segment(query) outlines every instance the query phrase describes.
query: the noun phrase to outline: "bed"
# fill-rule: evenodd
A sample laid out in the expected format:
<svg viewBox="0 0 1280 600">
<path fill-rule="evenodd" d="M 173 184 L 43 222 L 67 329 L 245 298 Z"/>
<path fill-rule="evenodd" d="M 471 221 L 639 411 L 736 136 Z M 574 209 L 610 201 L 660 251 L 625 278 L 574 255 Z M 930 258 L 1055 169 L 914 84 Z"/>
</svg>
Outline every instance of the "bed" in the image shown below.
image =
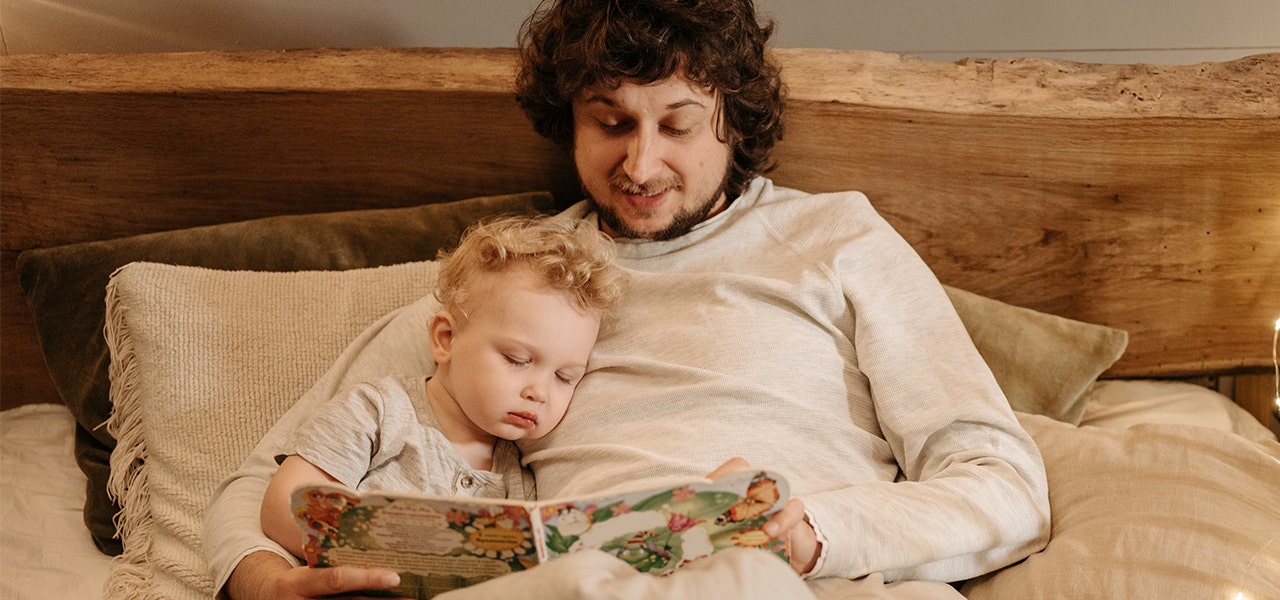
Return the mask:
<svg viewBox="0 0 1280 600">
<path fill-rule="evenodd" d="M 207 597 L 212 585 L 200 568 L 199 518 L 210 489 L 365 326 L 426 291 L 415 279 L 470 221 L 499 212 L 551 212 L 578 199 L 569 159 L 531 131 L 510 95 L 515 52 L 501 49 L 330 49 L 275 52 L 1 57 L 2 282 L 3 536 L 3 597 Z M 1038 59 L 933 62 L 874 52 L 778 49 L 790 95 L 786 137 L 778 148 L 777 184 L 813 191 L 863 190 L 935 271 L 1046 459 L 1054 514 L 1053 539 L 1042 553 L 961 586 L 968 598 L 1137 597 L 1280 598 L 1280 452 L 1272 370 L 1280 293 L 1280 53 L 1188 66 L 1100 65 Z M 229 373 L 275 373 L 212 387 Z"/>
</svg>

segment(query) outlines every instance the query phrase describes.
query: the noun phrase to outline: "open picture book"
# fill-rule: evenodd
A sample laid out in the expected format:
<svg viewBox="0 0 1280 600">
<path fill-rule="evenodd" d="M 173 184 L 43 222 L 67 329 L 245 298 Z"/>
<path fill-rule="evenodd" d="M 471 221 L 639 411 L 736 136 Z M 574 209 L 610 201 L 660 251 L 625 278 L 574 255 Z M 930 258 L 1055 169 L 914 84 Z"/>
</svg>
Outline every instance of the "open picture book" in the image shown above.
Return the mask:
<svg viewBox="0 0 1280 600">
<path fill-rule="evenodd" d="M 787 481 L 774 471 L 741 471 L 715 481 L 705 479 L 685 480 L 589 497 L 535 501 L 437 496 L 379 491 L 357 492 L 339 485 L 301 486 L 291 497 L 292 512 L 306 534 L 305 551 L 307 563 L 314 568 L 346 565 L 386 567 L 401 573 L 401 585 L 390 595 L 423 598 L 537 565 L 568 553 L 595 548 L 613 555 L 644 572 L 662 576 L 690 562 L 729 547 L 759 547 L 788 561 L 789 551 L 785 543 L 765 535 L 761 526 L 790 499 Z"/>
</svg>

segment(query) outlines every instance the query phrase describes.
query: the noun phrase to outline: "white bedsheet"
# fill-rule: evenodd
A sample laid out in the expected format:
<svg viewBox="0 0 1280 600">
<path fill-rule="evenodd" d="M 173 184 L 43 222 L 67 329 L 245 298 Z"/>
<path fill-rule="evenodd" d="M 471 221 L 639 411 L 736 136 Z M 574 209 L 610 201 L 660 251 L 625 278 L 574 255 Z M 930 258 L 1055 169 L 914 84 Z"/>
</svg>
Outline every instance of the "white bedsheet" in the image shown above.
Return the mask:
<svg viewBox="0 0 1280 600">
<path fill-rule="evenodd" d="M 45 404 L 25 406 L 0 412 L 0 600 L 74 600 L 102 598 L 111 559 L 97 551 L 81 519 L 86 479 L 75 464 L 72 453 L 73 419 L 65 406 Z M 1275 439 L 1274 435 L 1226 397 L 1196 385 L 1178 382 L 1102 381 L 1094 387 L 1082 426 L 1122 428 L 1141 423 L 1181 423 L 1231 431 L 1252 439 Z"/>
<path fill-rule="evenodd" d="M 0 412 L 0 600 L 72 600 L 101 598 L 111 559 L 96 549 L 82 521 L 86 479 L 75 464 L 72 452 L 74 422 L 68 410 L 62 405 L 45 404 L 24 406 Z"/>
<path fill-rule="evenodd" d="M 1081 426 L 1096 426 L 1110 428 L 1123 428 L 1146 423 L 1186 424 L 1233 432 L 1255 441 L 1277 439 L 1276 435 L 1245 410 L 1224 395 L 1195 384 L 1178 381 L 1134 380 L 1104 380 L 1096 383 L 1091 390 Z"/>
</svg>

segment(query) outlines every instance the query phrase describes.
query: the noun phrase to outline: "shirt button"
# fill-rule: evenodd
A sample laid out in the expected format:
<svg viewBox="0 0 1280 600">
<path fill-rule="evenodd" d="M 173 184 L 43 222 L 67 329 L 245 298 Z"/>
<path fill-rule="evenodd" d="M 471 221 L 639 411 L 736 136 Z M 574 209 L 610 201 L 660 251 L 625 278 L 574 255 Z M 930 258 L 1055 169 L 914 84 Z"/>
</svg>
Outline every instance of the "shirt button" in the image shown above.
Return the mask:
<svg viewBox="0 0 1280 600">
<path fill-rule="evenodd" d="M 473 488 L 475 484 L 475 480 L 469 475 L 464 475 L 460 481 L 460 483 L 463 488 L 469 489 Z"/>
</svg>

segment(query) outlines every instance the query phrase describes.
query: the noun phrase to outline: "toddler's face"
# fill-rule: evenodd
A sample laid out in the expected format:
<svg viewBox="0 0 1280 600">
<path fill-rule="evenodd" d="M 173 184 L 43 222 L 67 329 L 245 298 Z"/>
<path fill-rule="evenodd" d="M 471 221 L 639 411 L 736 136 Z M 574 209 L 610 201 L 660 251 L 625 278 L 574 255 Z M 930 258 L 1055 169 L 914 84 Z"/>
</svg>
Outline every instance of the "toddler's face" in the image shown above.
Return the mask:
<svg viewBox="0 0 1280 600">
<path fill-rule="evenodd" d="M 444 383 L 465 414 L 474 424 L 490 434 L 509 440 L 540 438 L 560 423 L 578 383 L 585 373 L 590 352 L 595 343 L 599 328 L 599 319 L 573 306 L 567 293 L 546 288 L 537 276 L 523 268 L 500 275 L 484 296 L 468 308 L 468 315 L 462 319 L 453 339 L 448 381 Z"/>
</svg>

